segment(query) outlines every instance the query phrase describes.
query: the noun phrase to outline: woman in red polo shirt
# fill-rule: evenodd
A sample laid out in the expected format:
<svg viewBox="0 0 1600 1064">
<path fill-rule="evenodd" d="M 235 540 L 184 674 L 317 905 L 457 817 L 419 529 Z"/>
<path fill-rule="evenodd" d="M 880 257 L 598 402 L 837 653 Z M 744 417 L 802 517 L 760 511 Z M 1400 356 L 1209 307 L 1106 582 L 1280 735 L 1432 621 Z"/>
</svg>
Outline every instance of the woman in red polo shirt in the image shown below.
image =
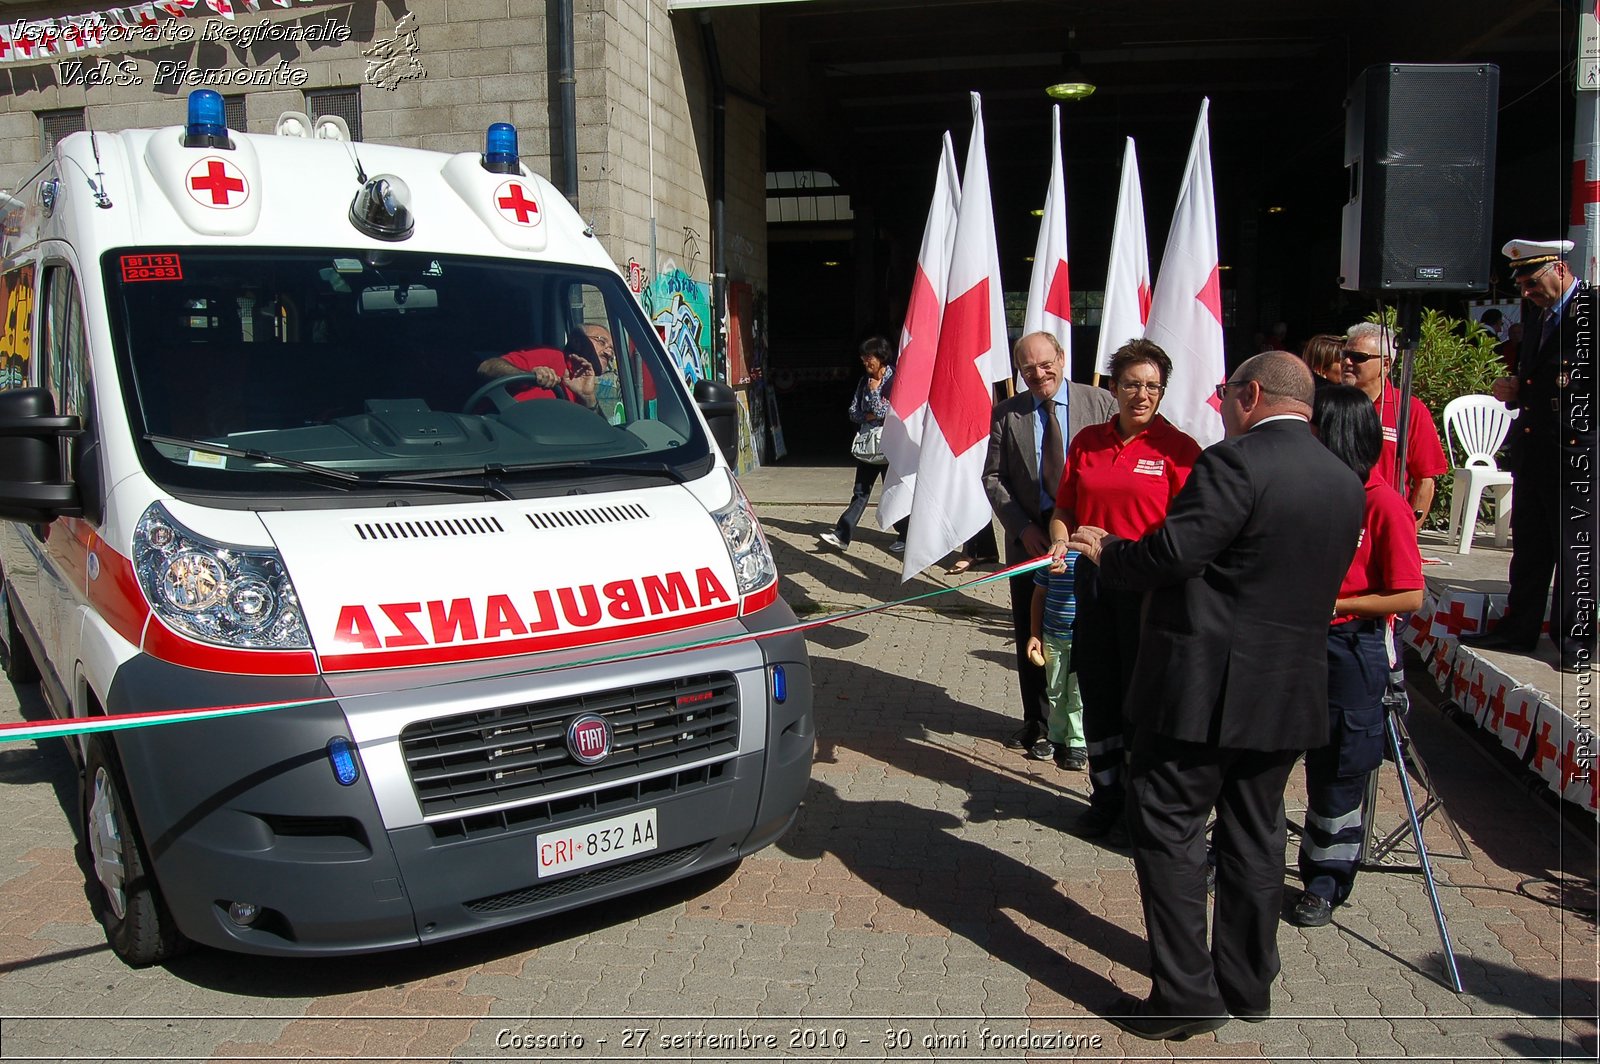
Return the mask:
<svg viewBox="0 0 1600 1064">
<path fill-rule="evenodd" d="M 1337 597 L 1328 634 L 1329 744 L 1306 755 L 1307 808 L 1298 864 L 1304 889 L 1289 918 L 1299 926 L 1314 927 L 1329 923 L 1333 908 L 1347 898 L 1352 887 L 1363 834 L 1362 807 L 1368 774 L 1381 763 L 1385 742 L 1384 697 L 1395 655 L 1390 632 L 1391 616 L 1421 607 L 1424 583 L 1412 507 L 1386 480 L 1378 466 L 1384 443 L 1380 419 L 1370 399 L 1357 387 L 1340 385 L 1317 392 L 1313 423 L 1321 442 L 1365 481 L 1366 497 L 1362 535 Z"/>
<path fill-rule="evenodd" d="M 1050 525 L 1053 556 L 1063 558 L 1069 533 L 1081 525 L 1097 526 L 1125 539 L 1136 539 L 1164 521 L 1170 503 L 1184 483 L 1201 451 L 1196 442 L 1157 413 L 1172 369 L 1168 355 L 1154 342 L 1137 338 L 1114 353 L 1109 367 L 1119 411 L 1108 423 L 1084 428 L 1070 443 Z M 1091 838 L 1109 834 L 1111 845 L 1124 845 L 1122 764 L 1125 743 L 1122 701 L 1132 676 L 1139 640 L 1140 595 L 1100 588 L 1097 567 L 1081 558 L 1074 572 L 1078 606 L 1073 639 L 1073 669 L 1079 680 L 1091 780 L 1091 807 L 1075 827 L 1080 835 Z"/>
</svg>

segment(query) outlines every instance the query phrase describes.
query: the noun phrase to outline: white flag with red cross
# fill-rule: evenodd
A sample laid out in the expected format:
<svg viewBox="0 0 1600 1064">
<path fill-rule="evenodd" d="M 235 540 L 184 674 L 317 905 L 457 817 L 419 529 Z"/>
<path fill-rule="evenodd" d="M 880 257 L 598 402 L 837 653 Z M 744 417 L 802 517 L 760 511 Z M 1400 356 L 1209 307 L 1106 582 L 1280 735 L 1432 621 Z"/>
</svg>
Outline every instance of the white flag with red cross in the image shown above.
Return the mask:
<svg viewBox="0 0 1600 1064">
<path fill-rule="evenodd" d="M 1215 386 L 1225 379 L 1217 228 L 1208 129 L 1209 98 L 1202 103 L 1173 220 L 1157 278 L 1145 337 L 1159 345 L 1171 359 L 1173 368 L 1160 413 L 1205 447 L 1220 440 L 1224 433 Z"/>
<path fill-rule="evenodd" d="M 905 580 L 943 557 L 991 521 L 991 510 L 981 480 L 989 433 L 993 383 L 1009 378 L 1011 370 L 979 94 L 971 93 L 974 124 L 961 186 L 961 198 L 938 342 L 928 393 L 928 420 L 924 428 L 901 580 Z"/>
<path fill-rule="evenodd" d="M 1071 376 L 1071 315 L 1066 208 L 1061 146 L 1059 105 L 1052 105 L 1052 145 L 1050 178 L 1034 255 L 1033 268 L 1023 324 L 1023 336 L 1042 331 L 1056 337 L 1066 355 L 1066 375 Z M 1016 383 L 1018 393 L 1027 387 L 1018 375 Z"/>
<path fill-rule="evenodd" d="M 1127 342 L 1144 336 L 1152 301 L 1151 275 L 1141 185 L 1134 140 L 1127 137 L 1104 294 L 1096 356 L 1095 373 L 1109 377 L 1111 356 Z"/>
<path fill-rule="evenodd" d="M 926 223 L 902 333 L 890 398 L 891 410 L 882 430 L 882 448 L 888 460 L 885 485 L 877 510 L 880 527 L 886 530 L 911 513 L 921 444 L 928 415 L 928 398 L 939 334 L 960 199 L 960 181 L 952 138 L 946 131 L 928 218 Z"/>
<path fill-rule="evenodd" d="M 1592 284 L 1600 279 L 1600 91 L 1590 88 L 1575 93 L 1573 106 L 1575 117 L 1568 238 L 1574 242 L 1574 250 L 1567 259 L 1574 271 Z M 1585 13 L 1583 18 L 1592 23 L 1597 14 Z"/>
</svg>

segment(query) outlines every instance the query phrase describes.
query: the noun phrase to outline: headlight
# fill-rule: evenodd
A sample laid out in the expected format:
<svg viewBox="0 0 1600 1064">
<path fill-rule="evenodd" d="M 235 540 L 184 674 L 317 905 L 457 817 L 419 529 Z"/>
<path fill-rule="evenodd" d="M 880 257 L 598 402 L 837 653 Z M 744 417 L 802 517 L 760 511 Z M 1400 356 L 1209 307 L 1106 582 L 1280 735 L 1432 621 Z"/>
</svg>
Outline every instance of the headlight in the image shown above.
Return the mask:
<svg viewBox="0 0 1600 1064">
<path fill-rule="evenodd" d="M 759 523 L 735 478 L 729 473 L 731 497 L 728 503 L 712 513 L 722 533 L 732 561 L 740 595 L 747 595 L 775 581 L 777 576 L 775 563 Z"/>
<path fill-rule="evenodd" d="M 296 595 L 276 550 L 232 547 L 204 540 L 175 521 L 160 503 L 153 503 L 141 517 L 133 538 L 134 567 L 141 589 L 159 618 L 179 633 L 220 646 L 265 649 L 308 649 L 310 644 Z"/>
</svg>

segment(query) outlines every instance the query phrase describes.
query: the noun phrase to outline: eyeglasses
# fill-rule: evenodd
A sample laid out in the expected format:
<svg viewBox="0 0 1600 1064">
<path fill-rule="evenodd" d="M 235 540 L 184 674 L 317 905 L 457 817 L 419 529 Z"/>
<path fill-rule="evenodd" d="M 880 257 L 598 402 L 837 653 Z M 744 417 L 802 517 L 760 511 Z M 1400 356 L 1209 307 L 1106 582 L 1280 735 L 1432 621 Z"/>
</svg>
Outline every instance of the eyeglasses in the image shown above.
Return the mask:
<svg viewBox="0 0 1600 1064">
<path fill-rule="evenodd" d="M 1341 359 L 1348 361 L 1355 365 L 1360 365 L 1380 357 L 1379 355 L 1348 348 L 1343 348 L 1339 353 Z"/>
<path fill-rule="evenodd" d="M 1535 291 L 1538 286 L 1536 282 L 1539 277 L 1554 266 L 1555 262 L 1550 262 L 1524 277 L 1516 279 L 1517 288 L 1524 293 Z"/>
<path fill-rule="evenodd" d="M 1164 390 L 1164 385 L 1152 382 L 1125 381 L 1117 383 L 1118 390 L 1130 396 L 1147 393 L 1158 398 Z"/>
<path fill-rule="evenodd" d="M 1215 386 L 1214 391 L 1216 398 L 1220 401 L 1225 401 L 1228 388 L 1240 382 L 1226 381 Z"/>
</svg>

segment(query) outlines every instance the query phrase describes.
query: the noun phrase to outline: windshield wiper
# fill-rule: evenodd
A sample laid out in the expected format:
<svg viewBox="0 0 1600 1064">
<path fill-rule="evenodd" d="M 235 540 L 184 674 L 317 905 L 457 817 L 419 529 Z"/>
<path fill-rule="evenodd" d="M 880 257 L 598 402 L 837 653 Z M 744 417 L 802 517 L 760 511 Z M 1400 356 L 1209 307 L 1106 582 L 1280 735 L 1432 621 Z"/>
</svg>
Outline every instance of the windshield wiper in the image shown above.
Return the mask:
<svg viewBox="0 0 1600 1064">
<path fill-rule="evenodd" d="M 144 439 L 149 442 L 260 462 L 276 464 L 332 482 L 341 487 L 382 485 L 388 487 L 408 487 L 478 496 L 491 495 L 503 500 L 509 500 L 513 497 L 479 470 L 456 471 L 439 475 L 474 476 L 482 478 L 480 483 L 471 484 L 396 476 L 368 477 L 347 471 L 285 457 L 256 449 L 240 448 L 193 439 L 157 434 L 145 434 Z"/>
<path fill-rule="evenodd" d="M 276 464 L 345 486 L 362 482 L 362 478 L 350 472 L 272 454 L 261 450 L 241 448 L 194 439 L 151 433 L 146 433 L 142 439 L 152 443 L 184 448 L 222 456 Z"/>
<path fill-rule="evenodd" d="M 479 467 L 414 474 L 415 479 L 422 480 L 438 477 L 480 476 L 491 479 L 514 474 L 540 474 L 580 472 L 606 474 L 616 473 L 649 476 L 667 479 L 680 484 L 685 482 L 685 477 L 678 469 L 666 462 L 621 463 L 590 459 L 550 463 L 526 463 L 507 465 L 490 464 Z"/>
</svg>

